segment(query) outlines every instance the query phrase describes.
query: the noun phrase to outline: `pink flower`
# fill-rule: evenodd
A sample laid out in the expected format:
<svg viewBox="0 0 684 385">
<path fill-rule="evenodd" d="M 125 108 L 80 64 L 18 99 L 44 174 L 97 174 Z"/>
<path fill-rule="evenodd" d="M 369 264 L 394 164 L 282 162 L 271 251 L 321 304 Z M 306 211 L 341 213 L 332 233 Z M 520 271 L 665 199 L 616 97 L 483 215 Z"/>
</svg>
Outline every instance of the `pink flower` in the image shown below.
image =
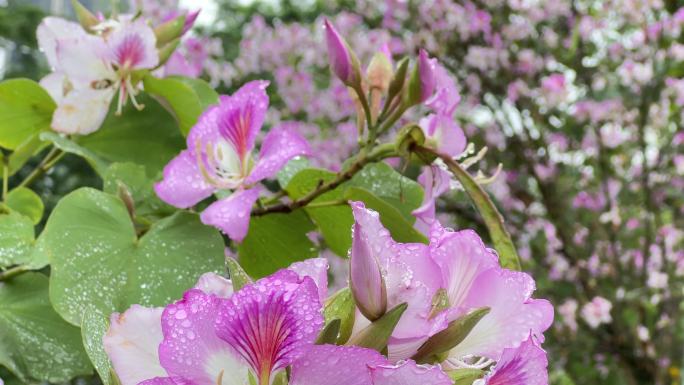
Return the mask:
<svg viewBox="0 0 684 385">
<path fill-rule="evenodd" d="M 319 293 L 315 280 L 328 266 L 314 259 L 302 262 L 311 276 L 295 272 L 302 265 L 283 270 L 249 285 L 234 293 L 230 281 L 211 273 L 202 276 L 195 288 L 188 290 L 181 300 L 162 308 L 146 308 L 135 305 L 122 315 L 112 314 L 110 329 L 104 338 L 104 345 L 122 385 L 151 384 L 223 383 L 245 384 L 249 382 L 249 372 L 262 384 L 269 384 L 272 374 L 290 365 L 303 354 L 316 337 L 323 323 Z"/>
<path fill-rule="evenodd" d="M 252 157 L 257 134 L 262 126 L 268 105 L 268 97 L 265 91 L 268 81 L 251 81 L 230 96 L 222 96 L 218 105 L 211 106 L 202 114 L 187 136 L 187 147 L 164 168 L 164 179 L 155 185 L 155 191 L 162 200 L 177 207 L 186 208 L 194 205 L 219 190 L 235 190 L 232 194 L 213 203 L 201 213 L 201 220 L 206 224 L 217 227 L 238 242 L 243 240 L 248 231 L 251 207 L 258 198 L 260 189 L 257 183 L 264 179 L 272 177 L 292 158 L 310 153 L 308 144 L 289 123 L 283 123 L 271 129 L 264 139 L 258 159 Z"/>
<path fill-rule="evenodd" d="M 411 357 L 429 337 L 446 328 L 448 323 L 476 308 L 489 307 L 490 311 L 475 327 L 462 342 L 449 352 L 449 360 L 457 360 L 468 355 L 484 356 L 495 360 L 499 358 L 505 348 L 518 347 L 531 333 L 540 338 L 553 321 L 553 309 L 548 301 L 532 299 L 531 295 L 535 288 L 533 279 L 527 274 L 501 268 L 495 253 L 485 247 L 481 239 L 471 230 L 455 232 L 444 228 L 436 220 L 432 223 L 429 245 L 414 243 L 406 244 L 395 242 L 382 224 L 376 212 L 366 209 L 362 203 L 352 201 L 351 205 L 356 222 L 354 237 L 365 236 L 369 248 L 377 258 L 386 283 L 387 307 L 391 308 L 405 302 L 408 306 L 393 333 L 388 346 L 389 359 L 396 360 Z M 433 298 L 441 288 L 446 292 L 450 308 L 436 312 L 432 307 Z M 358 312 L 354 332 L 366 326 L 369 321 Z"/>
<path fill-rule="evenodd" d="M 602 324 L 612 322 L 612 318 L 610 314 L 612 307 L 612 303 L 603 297 L 597 296 L 582 307 L 581 314 L 582 317 L 592 329 L 595 329 Z"/>
<path fill-rule="evenodd" d="M 435 202 L 437 198 L 449 190 L 451 181 L 451 174 L 447 171 L 436 165 L 432 165 L 425 168 L 418 178 L 418 182 L 424 187 L 424 194 L 423 201 L 420 207 L 412 211 L 412 215 L 416 217 L 415 227 L 425 234 L 429 234 L 430 228 L 436 217 L 436 211 Z"/>
</svg>

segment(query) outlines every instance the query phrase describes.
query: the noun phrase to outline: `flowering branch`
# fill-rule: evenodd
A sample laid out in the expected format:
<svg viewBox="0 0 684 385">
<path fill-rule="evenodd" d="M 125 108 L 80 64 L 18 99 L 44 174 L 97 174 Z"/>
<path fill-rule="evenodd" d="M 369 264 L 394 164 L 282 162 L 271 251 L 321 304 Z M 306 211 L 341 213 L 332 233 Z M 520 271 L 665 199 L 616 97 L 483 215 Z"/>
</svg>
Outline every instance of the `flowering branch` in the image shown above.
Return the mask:
<svg viewBox="0 0 684 385">
<path fill-rule="evenodd" d="M 395 149 L 393 143 L 386 143 L 375 147 L 369 154 L 362 150 L 357 156 L 355 160 L 344 170 L 337 174 L 335 178 L 330 181 L 325 183 L 321 180 L 316 188 L 301 198 L 286 203 L 284 202 L 262 208 L 258 208 L 252 211 L 252 215 L 259 216 L 271 213 L 289 213 L 296 209 L 306 206 L 319 196 L 338 187 L 343 183 L 349 180 L 357 173 L 362 170 L 364 166 L 370 163 L 374 163 L 396 155 Z"/>
</svg>

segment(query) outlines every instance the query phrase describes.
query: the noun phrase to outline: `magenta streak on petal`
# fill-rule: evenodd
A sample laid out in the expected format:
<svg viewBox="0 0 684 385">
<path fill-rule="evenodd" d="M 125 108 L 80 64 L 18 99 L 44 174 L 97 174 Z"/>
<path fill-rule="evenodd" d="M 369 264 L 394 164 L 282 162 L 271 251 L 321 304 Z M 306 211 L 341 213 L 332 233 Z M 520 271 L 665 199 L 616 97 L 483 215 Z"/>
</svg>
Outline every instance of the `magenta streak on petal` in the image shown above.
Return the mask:
<svg viewBox="0 0 684 385">
<path fill-rule="evenodd" d="M 145 46 L 141 37 L 133 33 L 129 33 L 124 38 L 120 44 L 115 48 L 114 55 L 115 63 L 121 67 L 132 68 L 145 60 Z"/>
<path fill-rule="evenodd" d="M 548 379 L 547 368 L 548 362 L 545 351 L 535 343 L 531 335 L 527 341 L 523 342 L 517 349 L 505 349 L 501 358 L 486 379 L 486 385 L 548 385 Z"/>
<path fill-rule="evenodd" d="M 236 349 L 249 364 L 262 385 L 267 384 L 272 373 L 289 365 L 301 354 L 302 349 L 313 342 L 324 321 L 320 313 L 321 307 L 316 286 L 312 279 L 308 277 L 300 278 L 294 271 L 282 270 L 273 275 L 246 286 L 229 299 L 222 301 L 215 325 L 217 335 Z"/>
<path fill-rule="evenodd" d="M 247 102 L 246 104 L 237 109 L 232 110 L 220 116 L 218 121 L 219 131 L 222 137 L 230 142 L 233 147 L 238 154 L 242 164 L 243 170 L 245 165 L 246 157 L 251 149 L 248 148 L 248 137 L 251 126 L 252 115 L 253 107 L 251 103 Z"/>
</svg>

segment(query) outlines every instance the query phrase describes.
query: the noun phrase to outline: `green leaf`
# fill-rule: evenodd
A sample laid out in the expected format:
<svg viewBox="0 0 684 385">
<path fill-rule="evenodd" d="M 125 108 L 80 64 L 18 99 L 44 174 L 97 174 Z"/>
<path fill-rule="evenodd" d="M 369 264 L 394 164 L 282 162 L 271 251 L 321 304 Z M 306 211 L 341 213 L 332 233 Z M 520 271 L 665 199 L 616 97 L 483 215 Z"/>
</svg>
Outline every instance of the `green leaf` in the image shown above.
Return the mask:
<svg viewBox="0 0 684 385">
<path fill-rule="evenodd" d="M 338 318 L 334 318 L 324 326 L 323 330 L 319 334 L 317 338 L 315 343 L 320 345 L 323 344 L 336 344 L 340 330 L 341 324 L 341 320 Z"/>
<path fill-rule="evenodd" d="M 421 205 L 423 198 L 423 189 L 418 183 L 402 175 L 390 166 L 384 162 L 380 162 L 367 165 L 357 174 L 353 177 L 347 185 L 363 188 L 396 208 L 411 225 L 416 221 L 411 212 Z"/>
<path fill-rule="evenodd" d="M 53 211 L 39 240 L 41 252 L 47 255 L 51 264 L 50 297 L 57 312 L 70 323 L 77 325 L 81 324 L 84 311 L 91 305 L 105 315 L 118 311 L 123 311 L 133 304 L 140 304 L 144 306 L 162 306 L 181 296 L 184 291 L 192 286 L 202 273 L 211 271 L 218 272 L 223 268 L 223 240 L 216 230 L 201 224 L 197 215 L 182 211 L 153 224 L 143 236 L 138 238 L 126 208 L 120 198 L 89 188 L 81 188 L 62 198 Z"/>
<path fill-rule="evenodd" d="M 353 218 L 350 207 L 346 205 L 338 205 L 340 206 L 318 207 L 305 207 L 306 212 L 319 229 L 326 242 L 327 246 L 339 256 L 346 257 L 351 245 L 351 230 L 353 223 Z M 291 199 L 296 199 L 300 198 L 316 188 L 319 183 L 325 182 L 334 178 L 335 174 L 327 170 L 313 169 L 305 169 L 295 175 L 290 181 L 285 189 Z M 340 200 L 344 197 L 343 191 L 340 187 L 317 197 L 312 203 Z"/>
<path fill-rule="evenodd" d="M 447 328 L 432 336 L 421 346 L 416 354 L 412 358 L 419 363 L 425 363 L 432 362 L 433 357 L 449 351 L 463 341 L 471 331 L 483 317 L 489 313 L 490 309 L 487 307 L 482 307 L 471 311 L 455 320 L 450 322 Z"/>
<path fill-rule="evenodd" d="M 239 290 L 246 285 L 252 283 L 252 280 L 249 276 L 240 265 L 237 260 L 229 256 L 226 256 L 225 261 L 227 266 L 234 291 L 238 291 Z"/>
<path fill-rule="evenodd" d="M 30 189 L 25 187 L 20 187 L 10 191 L 6 197 L 5 204 L 11 209 L 18 212 L 27 217 L 30 218 L 34 225 L 39 223 L 42 217 L 44 209 L 44 204 L 38 195 Z"/>
<path fill-rule="evenodd" d="M 112 385 L 113 383 L 110 374 L 113 368 L 104 349 L 103 342 L 103 337 L 108 330 L 109 324 L 107 318 L 96 309 L 91 306 L 84 313 L 81 328 L 81 333 L 83 345 L 88 356 L 104 385 Z"/>
<path fill-rule="evenodd" d="M 363 201 L 367 207 L 376 211 L 380 214 L 380 219 L 383 224 L 390 232 L 393 239 L 399 242 L 410 243 L 428 243 L 428 239 L 421 233 L 414 228 L 412 224 L 407 221 L 397 208 L 391 205 L 384 200 L 379 198 L 370 192 L 364 189 L 356 187 L 350 187 L 345 192 L 345 199 L 356 201 Z"/>
<path fill-rule="evenodd" d="M 56 147 L 65 152 L 73 154 L 81 157 L 88 161 L 98 174 L 103 175 L 109 165 L 108 162 L 92 151 L 57 133 L 49 131 L 50 132 L 44 132 L 40 134 L 40 139 L 51 142 Z"/>
<path fill-rule="evenodd" d="M 49 129 L 53 113 L 56 107 L 55 103 L 46 91 L 37 83 L 28 79 L 10 79 L 0 83 L 0 146 L 12 150 L 16 148 L 35 134 L 44 129 Z"/>
<path fill-rule="evenodd" d="M 459 369 L 447 372 L 450 378 L 454 381 L 454 385 L 471 385 L 478 379 L 484 376 L 485 372 L 479 369 L 474 369 L 467 368 L 463 369 Z"/>
<path fill-rule="evenodd" d="M 285 188 L 296 174 L 305 169 L 309 168 L 310 162 L 306 157 L 295 157 L 288 162 L 277 174 L 277 179 L 281 187 Z"/>
<path fill-rule="evenodd" d="M 357 334 L 349 341 L 348 345 L 358 346 L 376 350 L 381 353 L 386 347 L 389 339 L 396 326 L 408 305 L 406 303 L 402 303 L 390 310 L 377 320 L 373 322 Z"/>
<path fill-rule="evenodd" d="M 143 110 L 139 111 L 129 104 L 123 111 L 122 116 L 117 116 L 111 111 L 100 129 L 92 134 L 78 138 L 77 143 L 96 154 L 101 158 L 109 162 L 131 162 L 145 166 L 147 175 L 155 175 L 162 170 L 165 165 L 185 147 L 185 140 L 177 129 L 173 117 L 156 101 L 150 97 L 139 95 L 138 100 L 145 105 Z"/>
<path fill-rule="evenodd" d="M 332 322 L 332 320 L 337 319 L 341 321 L 338 340 L 337 339 L 338 344 L 346 343 L 352 332 L 355 319 L 355 306 L 351 292 L 349 288 L 345 287 L 326 300 L 324 308 L 324 315 L 326 323 Z"/>
<path fill-rule="evenodd" d="M 176 209 L 162 201 L 157 196 L 153 189 L 154 181 L 147 176 L 145 167 L 140 165 L 129 162 L 123 163 L 116 162 L 110 165 L 103 176 L 103 191 L 117 196 L 120 185 L 124 185 L 131 194 L 133 198 L 136 216 L 153 217 L 169 215 L 176 211 Z"/>
<path fill-rule="evenodd" d="M 248 234 L 238 248 L 240 264 L 250 276 L 257 278 L 263 277 L 288 266 L 294 262 L 314 257 L 316 253 L 314 245 L 306 234 L 314 229 L 313 225 L 301 210 L 286 214 L 270 214 L 251 218 L 251 221 Z"/>
<path fill-rule="evenodd" d="M 218 103 L 218 94 L 204 81 L 197 79 L 188 79 L 180 77 L 156 78 L 150 75 L 144 77 L 144 86 L 147 93 L 160 97 L 163 103 L 174 115 L 178 123 L 181 132 L 185 137 L 189 132 L 191 127 L 194 126 L 202 112 L 210 105 Z"/>
<path fill-rule="evenodd" d="M 0 343 L 0 364 L 4 365 L 26 383 L 32 379 L 56 383 L 66 381 L 78 375 L 87 375 L 93 371 L 82 345 L 79 329 L 67 323 L 53 310 L 48 299 L 48 278 L 40 273 L 27 272 L 0 285 Z"/>
<path fill-rule="evenodd" d="M 0 214 L 0 267 L 6 267 L 18 264 L 25 264 L 30 260 L 30 256 L 34 241 L 34 227 L 31 219 L 16 212 L 12 211 L 10 213 Z"/>
</svg>

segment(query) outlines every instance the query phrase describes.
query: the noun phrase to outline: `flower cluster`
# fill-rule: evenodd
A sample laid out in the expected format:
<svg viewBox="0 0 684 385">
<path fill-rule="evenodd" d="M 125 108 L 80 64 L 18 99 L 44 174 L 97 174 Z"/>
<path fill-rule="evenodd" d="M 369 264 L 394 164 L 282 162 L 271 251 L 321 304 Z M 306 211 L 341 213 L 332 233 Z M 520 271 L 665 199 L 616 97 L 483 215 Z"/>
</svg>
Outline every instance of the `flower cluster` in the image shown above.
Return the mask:
<svg viewBox="0 0 684 385">
<path fill-rule="evenodd" d="M 546 384 L 546 355 L 539 345 L 553 318 L 553 309 L 547 301 L 530 299 L 535 283 L 528 274 L 502 269 L 498 264 L 496 255 L 471 231 L 454 232 L 434 223 L 429 245 L 396 243 L 383 226 L 377 213 L 367 209 L 359 202 L 351 202 L 355 218 L 351 259 L 351 290 L 357 306 L 352 333 L 346 346 L 316 341 L 324 325 L 323 304 L 327 302 L 327 262 L 323 259 L 305 260 L 241 288 L 235 288 L 232 282 L 212 273 L 203 275 L 194 288 L 185 292 L 182 299 L 162 308 L 132 307 L 122 314 L 112 314 L 110 328 L 104 339 L 105 347 L 122 385 L 203 383 L 246 384 L 253 378 L 260 384 L 269 384 L 289 367 L 289 384 L 359 383 L 367 384 L 419 383 L 441 385 L 452 384 L 445 371 L 491 367 L 483 376 L 484 383 Z M 387 357 L 372 349 L 366 348 L 364 336 L 388 310 L 397 306 L 405 308 L 387 343 Z M 463 319 L 471 317 L 474 312 L 478 313 L 477 323 L 463 336 Z"/>
</svg>

